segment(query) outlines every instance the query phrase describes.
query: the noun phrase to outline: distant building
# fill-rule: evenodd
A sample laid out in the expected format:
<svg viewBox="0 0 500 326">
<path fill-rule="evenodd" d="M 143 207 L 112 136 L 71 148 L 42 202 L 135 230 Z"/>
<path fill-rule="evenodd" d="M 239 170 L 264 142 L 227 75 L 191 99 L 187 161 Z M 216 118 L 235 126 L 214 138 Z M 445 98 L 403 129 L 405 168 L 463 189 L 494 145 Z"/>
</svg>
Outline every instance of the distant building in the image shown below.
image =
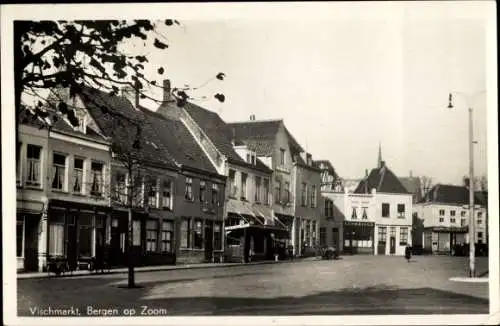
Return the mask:
<svg viewBox="0 0 500 326">
<path fill-rule="evenodd" d="M 343 226 L 343 251 L 347 253 L 362 253 L 380 255 L 404 255 L 406 245 L 411 244 L 412 210 L 412 196 L 397 177 L 386 165 L 381 159 L 381 154 L 379 150 L 378 165 L 369 174 L 367 170 L 364 177 L 351 194 L 346 187 L 344 194 L 328 194 L 344 219 Z"/>
<path fill-rule="evenodd" d="M 408 192 L 412 194 L 412 198 L 414 204 L 421 200 L 422 196 L 422 187 L 420 178 L 418 177 L 413 176 L 412 172 L 411 170 L 408 177 L 399 177 L 399 179 Z"/>
<path fill-rule="evenodd" d="M 424 251 L 435 253 L 451 253 L 452 249 L 455 245 L 469 243 L 469 196 L 469 190 L 464 186 L 437 184 L 418 202 L 414 206 L 414 226 L 415 230 L 414 239 L 414 245 L 422 246 Z M 487 199 L 483 194 L 476 192 L 474 209 L 476 228 L 476 243 L 481 244 L 487 244 L 487 225 L 488 221 L 487 210 Z"/>
</svg>

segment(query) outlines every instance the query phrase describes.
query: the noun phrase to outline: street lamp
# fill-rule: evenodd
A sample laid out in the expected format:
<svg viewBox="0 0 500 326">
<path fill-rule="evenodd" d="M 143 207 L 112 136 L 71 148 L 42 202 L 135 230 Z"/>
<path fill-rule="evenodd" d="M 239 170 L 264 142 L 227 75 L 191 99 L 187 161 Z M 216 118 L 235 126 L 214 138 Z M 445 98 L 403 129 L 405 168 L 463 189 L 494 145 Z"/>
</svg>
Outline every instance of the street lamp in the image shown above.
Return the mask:
<svg viewBox="0 0 500 326">
<path fill-rule="evenodd" d="M 466 104 L 467 104 L 469 113 L 469 182 L 469 252 L 469 277 L 475 277 L 475 230 L 474 207 L 474 165 L 473 146 L 475 142 L 473 138 L 473 109 L 469 104 L 470 98 L 461 93 L 455 92 L 454 94 L 462 95 Z M 453 109 L 453 97 L 452 93 L 449 93 L 448 109 Z M 481 92 L 471 96 L 473 97 L 486 92 Z"/>
</svg>

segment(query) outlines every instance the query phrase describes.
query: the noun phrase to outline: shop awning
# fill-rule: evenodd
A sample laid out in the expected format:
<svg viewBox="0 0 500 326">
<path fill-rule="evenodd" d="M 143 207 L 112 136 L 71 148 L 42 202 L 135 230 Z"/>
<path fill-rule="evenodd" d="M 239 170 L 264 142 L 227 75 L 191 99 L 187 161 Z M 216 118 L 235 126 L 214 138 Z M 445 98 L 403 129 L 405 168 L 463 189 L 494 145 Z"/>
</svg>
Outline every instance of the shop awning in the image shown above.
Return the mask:
<svg viewBox="0 0 500 326">
<path fill-rule="evenodd" d="M 429 227 L 424 229 L 429 230 L 430 230 L 434 232 L 446 232 L 463 233 L 467 233 L 468 231 L 468 226 L 456 227 L 449 227 L 439 226 L 437 227 Z"/>
<path fill-rule="evenodd" d="M 285 227 L 291 229 L 294 220 L 294 216 L 280 213 L 274 213 L 275 218 Z"/>
<path fill-rule="evenodd" d="M 251 225 L 247 223 L 238 225 L 230 226 L 225 227 L 226 235 L 237 238 L 243 235 L 245 229 L 256 232 L 262 232 L 268 234 L 273 234 L 277 238 L 289 238 L 289 234 L 288 230 L 280 227 L 265 225 Z"/>
</svg>

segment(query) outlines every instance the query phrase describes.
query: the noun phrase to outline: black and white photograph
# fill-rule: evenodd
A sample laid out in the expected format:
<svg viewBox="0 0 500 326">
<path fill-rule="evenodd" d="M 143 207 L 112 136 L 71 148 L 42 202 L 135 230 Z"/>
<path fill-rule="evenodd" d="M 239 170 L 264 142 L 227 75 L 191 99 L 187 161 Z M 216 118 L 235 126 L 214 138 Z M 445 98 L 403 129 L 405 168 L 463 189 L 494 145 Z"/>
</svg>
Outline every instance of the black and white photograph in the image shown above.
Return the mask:
<svg viewBox="0 0 500 326">
<path fill-rule="evenodd" d="M 151 325 L 208 324 L 335 325 L 496 324 L 500 323 L 499 282 L 498 137 L 496 4 L 492 1 L 381 2 L 147 3 L 1 5 L 2 136 L 2 246 L 4 325 Z"/>
</svg>

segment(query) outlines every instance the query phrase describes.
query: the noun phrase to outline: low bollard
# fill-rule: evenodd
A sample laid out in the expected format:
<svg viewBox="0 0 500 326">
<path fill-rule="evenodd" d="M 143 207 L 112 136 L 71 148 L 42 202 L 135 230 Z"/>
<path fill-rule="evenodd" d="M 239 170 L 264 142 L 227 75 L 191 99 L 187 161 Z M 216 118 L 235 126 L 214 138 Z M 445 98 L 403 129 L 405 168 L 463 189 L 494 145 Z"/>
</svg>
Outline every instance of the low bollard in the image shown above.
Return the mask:
<svg viewBox="0 0 500 326">
<path fill-rule="evenodd" d="M 278 255 L 276 254 L 274 255 L 275 259 L 275 262 L 278 262 Z"/>
</svg>

